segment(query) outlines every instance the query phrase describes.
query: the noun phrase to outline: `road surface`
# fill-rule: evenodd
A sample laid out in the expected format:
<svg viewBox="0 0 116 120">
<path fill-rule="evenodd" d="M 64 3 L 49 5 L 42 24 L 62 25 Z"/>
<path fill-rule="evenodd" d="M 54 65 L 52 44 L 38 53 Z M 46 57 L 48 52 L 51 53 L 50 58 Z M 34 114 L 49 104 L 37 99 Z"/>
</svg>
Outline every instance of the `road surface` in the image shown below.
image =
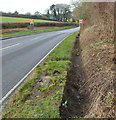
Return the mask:
<svg viewBox="0 0 116 120">
<path fill-rule="evenodd" d="M 1 55 L 0 57 L 2 57 L 2 99 L 3 98 L 8 96 L 8 92 L 11 91 L 12 88 L 17 85 L 18 82 L 26 76 L 33 67 L 49 53 L 54 47 L 55 46 L 65 38 L 69 36 L 71 34 L 79 30 L 79 26 L 78 28 L 76 28 L 65 30 L 49 32 L 47 32 L 31 35 L 20 37 L 4 40 L 2 42 L 2 48 L 0 48 L 0 51 L 2 51 L 2 56 Z"/>
</svg>

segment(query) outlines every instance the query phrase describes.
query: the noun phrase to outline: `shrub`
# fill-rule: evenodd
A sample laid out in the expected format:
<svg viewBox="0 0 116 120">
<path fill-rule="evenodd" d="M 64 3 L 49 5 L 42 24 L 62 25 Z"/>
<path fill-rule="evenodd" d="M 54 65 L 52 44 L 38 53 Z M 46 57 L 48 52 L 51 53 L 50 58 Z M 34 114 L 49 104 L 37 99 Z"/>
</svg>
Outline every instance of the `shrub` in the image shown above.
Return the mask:
<svg viewBox="0 0 116 120">
<path fill-rule="evenodd" d="M 78 26 L 78 24 L 74 23 L 54 23 L 56 22 L 50 23 L 52 22 L 48 23 L 50 22 L 47 22 L 43 23 L 35 23 L 35 27 L 46 26 L 53 26 L 62 27 L 67 26 L 71 26 L 75 25 Z M 28 23 L 1 23 L 2 27 L 2 29 L 15 28 L 24 28 L 28 26 L 30 24 Z"/>
</svg>

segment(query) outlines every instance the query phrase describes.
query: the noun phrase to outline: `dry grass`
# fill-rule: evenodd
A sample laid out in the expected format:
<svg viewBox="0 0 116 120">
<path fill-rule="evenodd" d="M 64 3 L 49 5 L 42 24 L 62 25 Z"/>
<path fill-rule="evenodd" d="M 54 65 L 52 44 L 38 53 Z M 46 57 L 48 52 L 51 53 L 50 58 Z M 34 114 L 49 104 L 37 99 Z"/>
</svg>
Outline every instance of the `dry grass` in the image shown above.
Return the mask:
<svg viewBox="0 0 116 120">
<path fill-rule="evenodd" d="M 96 31 L 97 27 L 92 27 L 90 28 L 85 30 L 81 35 L 81 46 L 83 50 L 82 51 L 82 60 L 84 64 L 84 69 L 88 79 L 87 78 L 87 83 L 85 87 L 83 88 L 86 89 L 88 93 L 89 92 L 90 105 L 89 112 L 85 117 L 109 117 L 114 116 L 113 113 L 112 105 L 114 96 L 114 90 L 113 86 L 114 76 L 114 65 L 113 61 L 114 57 L 114 45 L 108 42 L 105 38 L 101 41 L 99 40 L 100 36 L 95 35 L 93 31 Z M 112 98 L 106 99 L 105 100 L 105 96 L 109 96 L 109 92 L 111 97 Z M 87 36 L 88 33 L 89 35 L 89 37 L 85 37 Z M 107 105 L 105 104 L 108 103 Z"/>
<path fill-rule="evenodd" d="M 114 99 L 115 99 L 114 93 L 115 93 L 114 89 L 115 71 L 114 61 L 115 56 L 114 47 L 114 28 L 113 3 L 95 3 L 95 7 L 94 9 L 95 13 L 93 16 L 94 25 L 90 25 L 87 21 L 82 25 L 81 24 L 80 38 L 80 42 L 76 43 L 74 49 L 73 48 L 74 53 L 72 57 L 72 61 L 71 67 L 68 73 L 67 80 L 64 92 L 63 101 L 68 101 L 68 105 L 66 106 L 61 105 L 60 114 L 61 112 L 62 117 L 66 117 L 69 118 L 71 117 L 76 118 L 80 117 L 89 118 L 112 118 L 116 117 L 115 111 L 115 103 Z M 79 55 L 78 53 L 77 51 L 79 51 Z"/>
<path fill-rule="evenodd" d="M 113 17 L 115 17 L 111 14 L 113 10 L 113 4 L 111 3 L 98 3 L 96 9 L 96 14 L 95 19 L 99 20 L 92 26 L 82 29 L 80 38 L 82 50 L 82 60 L 84 64 L 84 69 L 88 79 L 87 78 L 87 83 L 84 88 L 85 89 L 87 90 L 87 94 L 89 94 L 89 101 L 90 107 L 86 116 L 84 117 L 103 117 L 107 118 L 114 117 L 115 115 L 113 103 L 114 103 L 114 84 L 113 86 L 114 80 L 115 71 L 114 68 L 114 59 L 115 55 L 114 50 L 114 39 L 113 22 L 114 24 Z M 104 8 L 106 7 L 110 8 L 108 9 Z M 100 17 L 97 19 L 98 15 Z"/>
</svg>

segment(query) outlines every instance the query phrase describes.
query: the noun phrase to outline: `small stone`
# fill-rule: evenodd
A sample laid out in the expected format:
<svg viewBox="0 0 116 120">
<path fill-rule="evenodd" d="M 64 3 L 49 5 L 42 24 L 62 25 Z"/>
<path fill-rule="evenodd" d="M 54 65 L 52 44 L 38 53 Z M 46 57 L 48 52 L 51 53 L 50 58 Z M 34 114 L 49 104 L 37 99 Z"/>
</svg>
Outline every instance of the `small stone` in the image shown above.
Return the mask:
<svg viewBox="0 0 116 120">
<path fill-rule="evenodd" d="M 59 74 L 61 73 L 57 70 L 54 70 L 53 74 Z"/>
<path fill-rule="evenodd" d="M 75 55 L 79 56 L 81 54 L 78 53 Z"/>
<path fill-rule="evenodd" d="M 41 78 L 37 81 L 42 82 L 43 80 Z"/>
<path fill-rule="evenodd" d="M 65 106 L 64 102 L 62 105 L 63 106 Z"/>
<path fill-rule="evenodd" d="M 74 65 L 75 68 L 79 67 L 79 65 Z"/>
<path fill-rule="evenodd" d="M 77 96 L 78 100 L 80 97 L 81 96 Z"/>
</svg>

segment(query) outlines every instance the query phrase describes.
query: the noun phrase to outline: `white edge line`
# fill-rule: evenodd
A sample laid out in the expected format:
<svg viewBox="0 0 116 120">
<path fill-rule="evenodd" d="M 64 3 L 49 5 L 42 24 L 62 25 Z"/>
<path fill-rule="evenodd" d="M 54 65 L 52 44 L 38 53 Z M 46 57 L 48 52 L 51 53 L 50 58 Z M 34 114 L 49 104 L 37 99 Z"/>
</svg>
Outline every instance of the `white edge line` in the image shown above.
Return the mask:
<svg viewBox="0 0 116 120">
<path fill-rule="evenodd" d="M 48 53 L 35 65 L 23 78 L 10 90 L 0 101 L 0 106 L 7 98 L 8 97 L 9 97 L 12 92 L 26 79 L 29 75 L 31 73 L 32 73 L 33 70 L 46 58 L 58 45 L 65 40 L 68 36 L 66 37 L 61 41 L 53 48 L 51 49 L 49 53 Z M 69 36 L 73 34 L 74 33 L 70 34 Z"/>
</svg>

